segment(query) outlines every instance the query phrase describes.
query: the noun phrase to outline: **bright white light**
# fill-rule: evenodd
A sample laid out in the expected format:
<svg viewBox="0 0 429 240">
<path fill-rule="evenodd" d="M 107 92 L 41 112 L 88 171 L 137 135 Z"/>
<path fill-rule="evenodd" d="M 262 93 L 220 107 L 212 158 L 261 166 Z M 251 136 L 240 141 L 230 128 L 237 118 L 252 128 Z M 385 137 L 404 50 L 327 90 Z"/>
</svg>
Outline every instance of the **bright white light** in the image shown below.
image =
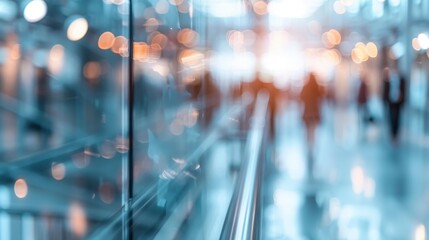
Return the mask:
<svg viewBox="0 0 429 240">
<path fill-rule="evenodd" d="M 382 17 L 384 13 L 384 3 L 379 1 L 380 0 L 373 0 L 372 7 L 372 11 L 374 16 L 377 17 Z"/>
<path fill-rule="evenodd" d="M 273 197 L 274 203 L 277 206 L 282 207 L 286 207 L 290 209 L 298 206 L 301 204 L 302 200 L 301 196 L 296 192 L 295 191 L 291 191 L 285 190 L 281 188 L 279 188 L 274 191 Z"/>
<path fill-rule="evenodd" d="M 272 15 L 277 17 L 290 18 L 306 18 L 311 16 L 322 4 L 325 0 L 302 1 L 296 0 L 274 0 L 269 3 L 268 8 L 268 12 Z"/>
<path fill-rule="evenodd" d="M 298 79 L 302 77 L 305 71 L 305 65 L 306 63 L 302 49 L 298 42 L 291 41 L 285 42 L 285 36 L 278 32 L 274 34 L 270 34 L 270 44 L 268 50 L 262 57 L 261 65 L 263 72 L 271 74 L 274 78 L 274 84 L 278 87 L 283 87 L 288 85 L 290 80 L 294 79 Z M 284 42 L 284 44 L 280 43 Z"/>
<path fill-rule="evenodd" d="M 24 17 L 27 21 L 32 23 L 37 22 L 41 20 L 46 16 L 47 10 L 47 4 L 42 0 L 33 0 L 27 4 L 24 10 Z"/>
<path fill-rule="evenodd" d="M 203 1 L 195 1 L 192 6 L 192 15 L 195 9 L 199 9 L 201 11 L 207 12 L 211 15 L 215 17 L 223 18 L 234 17 L 239 17 L 244 15 L 245 11 L 245 7 L 244 3 L 240 0 L 207 0 Z"/>
<path fill-rule="evenodd" d="M 335 12 L 340 15 L 344 14 L 346 11 L 346 7 L 339 1 L 335 1 L 333 7 Z"/>
<path fill-rule="evenodd" d="M 80 17 L 71 22 L 71 23 L 68 28 L 67 33 L 67 37 L 72 41 L 77 41 L 83 38 L 86 34 L 88 30 L 88 23 L 86 19 L 82 17 Z"/>
<path fill-rule="evenodd" d="M 217 53 L 212 55 L 210 59 L 210 66 L 213 73 L 217 79 L 225 80 L 225 83 L 236 83 L 242 80 L 248 81 L 252 80 L 254 71 L 256 67 L 256 59 L 255 55 L 251 52 L 238 52 L 233 54 L 229 53 Z"/>
<path fill-rule="evenodd" d="M 390 4 L 394 7 L 396 7 L 400 5 L 401 1 L 402 0 L 389 0 Z"/>
<path fill-rule="evenodd" d="M 355 14 L 359 12 L 360 8 L 360 2 L 358 1 L 353 1 L 352 5 L 348 6 L 347 7 L 347 12 L 352 13 L 350 14 Z"/>
<path fill-rule="evenodd" d="M 425 240 L 426 238 L 426 229 L 424 225 L 422 224 L 420 224 L 416 229 L 415 231 L 415 235 L 414 239 L 417 240 Z"/>
<path fill-rule="evenodd" d="M 426 34 L 422 33 L 421 32 L 418 36 L 418 41 L 420 45 L 421 48 L 425 50 L 429 48 L 429 38 Z"/>
</svg>

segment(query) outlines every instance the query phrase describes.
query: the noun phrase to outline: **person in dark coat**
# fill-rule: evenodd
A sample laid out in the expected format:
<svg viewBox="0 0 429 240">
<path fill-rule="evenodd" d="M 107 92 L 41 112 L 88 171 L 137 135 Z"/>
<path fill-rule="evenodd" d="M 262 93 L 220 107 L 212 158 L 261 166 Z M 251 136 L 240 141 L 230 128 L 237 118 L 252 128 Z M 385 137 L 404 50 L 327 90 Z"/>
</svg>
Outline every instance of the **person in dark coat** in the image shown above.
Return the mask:
<svg viewBox="0 0 429 240">
<path fill-rule="evenodd" d="M 405 98 L 405 79 L 397 70 L 393 69 L 385 68 L 384 73 L 384 85 L 383 98 L 388 108 L 389 114 L 390 131 L 392 142 L 396 144 L 398 139 L 400 124 L 401 111 Z"/>
<path fill-rule="evenodd" d="M 210 72 L 206 70 L 203 76 L 198 77 L 193 81 L 186 86 L 186 90 L 189 94 L 190 100 L 197 102 L 201 105 L 200 113 L 199 117 L 201 121 L 203 127 L 207 129 L 212 123 L 214 119 L 215 113 L 220 107 L 221 103 L 221 91 L 215 82 Z"/>
<path fill-rule="evenodd" d="M 361 73 L 360 80 L 360 84 L 357 99 L 358 106 L 364 122 L 366 122 L 370 120 L 369 112 L 367 104 L 369 95 L 369 91 L 368 87 L 367 80 L 365 73 Z"/>
</svg>

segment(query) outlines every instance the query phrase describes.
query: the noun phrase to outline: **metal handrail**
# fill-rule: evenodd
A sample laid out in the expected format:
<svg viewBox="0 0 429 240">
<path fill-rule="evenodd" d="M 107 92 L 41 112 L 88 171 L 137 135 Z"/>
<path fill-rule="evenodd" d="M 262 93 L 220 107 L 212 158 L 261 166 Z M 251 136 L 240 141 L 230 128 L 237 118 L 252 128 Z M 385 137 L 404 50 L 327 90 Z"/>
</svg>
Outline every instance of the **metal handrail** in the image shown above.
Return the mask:
<svg viewBox="0 0 429 240">
<path fill-rule="evenodd" d="M 222 137 L 223 130 L 229 126 L 231 119 L 238 116 L 244 109 L 243 104 L 234 104 L 222 118 L 217 121 L 218 124 L 212 127 L 208 132 L 207 136 L 201 142 L 197 148 L 186 157 L 186 163 L 176 174 L 178 176 L 188 171 L 200 161 L 200 159 L 214 143 Z M 157 193 L 167 189 L 169 184 L 166 182 L 159 183 L 161 184 L 151 186 L 150 188 L 132 198 L 131 201 L 132 216 L 135 217 L 153 200 L 157 197 Z M 123 208 L 115 214 L 107 225 L 101 225 L 88 239 L 104 239 L 112 235 L 112 229 L 124 220 L 123 216 L 127 213 L 127 209 Z M 251 99 L 247 99 L 245 104 L 246 106 Z M 117 229 L 118 233 L 121 229 Z"/>
<path fill-rule="evenodd" d="M 262 171 L 262 162 L 260 157 L 263 138 L 265 127 L 265 119 L 267 112 L 268 101 L 269 97 L 266 92 L 260 92 L 255 103 L 255 111 L 252 120 L 249 136 L 247 140 L 245 154 L 245 161 L 238 177 L 237 183 L 228 211 L 221 234 L 220 239 L 226 240 L 257 239 L 258 226 L 257 211 L 259 203 L 258 200 L 260 196 L 260 183 Z"/>
</svg>

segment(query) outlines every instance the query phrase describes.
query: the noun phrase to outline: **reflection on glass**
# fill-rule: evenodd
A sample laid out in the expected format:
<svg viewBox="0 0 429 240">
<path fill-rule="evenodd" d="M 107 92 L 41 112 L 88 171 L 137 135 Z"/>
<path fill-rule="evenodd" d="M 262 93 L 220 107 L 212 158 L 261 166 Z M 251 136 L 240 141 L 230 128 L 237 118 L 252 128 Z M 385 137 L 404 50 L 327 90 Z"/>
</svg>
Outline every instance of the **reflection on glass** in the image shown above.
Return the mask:
<svg viewBox="0 0 429 240">
<path fill-rule="evenodd" d="M 235 201 L 240 177 L 247 163 L 249 134 L 259 123 L 256 108 L 258 91 L 266 91 L 269 97 L 260 156 L 256 157 L 263 175 L 252 178 L 260 180 L 259 211 L 245 216 L 263 216 L 255 221 L 261 239 L 414 239 L 427 239 L 425 198 L 429 125 L 427 120 L 429 49 L 427 2 L 391 0 L 317 0 L 311 1 L 277 0 L 175 0 L 141 1 L 115 0 L 92 1 L 0 0 L 0 239 L 194 239 L 219 238 Z M 395 133 L 390 139 L 389 129 Z"/>
</svg>

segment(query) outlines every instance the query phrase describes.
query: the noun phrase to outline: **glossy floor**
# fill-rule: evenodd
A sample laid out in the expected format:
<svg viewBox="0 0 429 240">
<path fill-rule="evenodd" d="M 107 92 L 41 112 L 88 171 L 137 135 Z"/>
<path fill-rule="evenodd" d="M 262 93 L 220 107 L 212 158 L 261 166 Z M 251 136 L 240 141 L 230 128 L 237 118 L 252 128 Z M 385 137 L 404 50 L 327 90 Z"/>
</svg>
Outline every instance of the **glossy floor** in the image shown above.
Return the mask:
<svg viewBox="0 0 429 240">
<path fill-rule="evenodd" d="M 353 108 L 334 108 L 329 106 L 325 108 L 323 122 L 317 131 L 316 144 L 313 156 L 314 163 L 313 178 L 308 178 L 307 165 L 311 157 L 308 152 L 305 141 L 305 131 L 300 120 L 298 106 L 291 104 L 278 118 L 277 139 L 275 143 L 275 153 L 267 167 L 264 198 L 264 239 L 397 239 L 426 239 L 426 227 L 429 222 L 428 194 L 429 178 L 427 174 L 429 167 L 428 157 L 429 151 L 427 147 L 423 129 L 419 130 L 417 122 L 422 118 L 415 113 L 405 112 L 403 127 L 400 143 L 391 143 L 386 125 L 382 119 L 372 124 L 364 125 L 359 121 L 359 117 Z"/>
</svg>

